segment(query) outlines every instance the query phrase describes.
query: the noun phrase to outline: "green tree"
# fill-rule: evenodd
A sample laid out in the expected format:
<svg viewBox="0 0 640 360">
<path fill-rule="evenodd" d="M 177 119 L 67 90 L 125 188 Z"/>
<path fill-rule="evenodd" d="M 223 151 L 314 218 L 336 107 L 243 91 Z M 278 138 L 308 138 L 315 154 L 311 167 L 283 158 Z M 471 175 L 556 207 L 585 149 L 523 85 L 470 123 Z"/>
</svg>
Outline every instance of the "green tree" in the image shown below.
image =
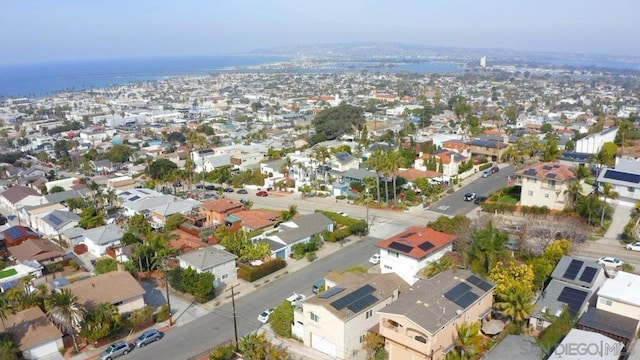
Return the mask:
<svg viewBox="0 0 640 360">
<path fill-rule="evenodd" d="M 456 327 L 457 336 L 454 342 L 455 350 L 463 359 L 471 359 L 476 357 L 482 350 L 485 342 L 485 338 L 480 332 L 481 327 L 480 322 L 468 323 L 465 322 Z"/>
<path fill-rule="evenodd" d="M 211 300 L 215 293 L 214 281 L 215 277 L 212 273 L 206 272 L 199 273 L 190 267 L 183 269 L 179 267 L 170 271 L 168 277 L 170 283 L 172 287 L 180 291 L 188 293 L 194 296 L 197 301 L 202 303 Z"/>
<path fill-rule="evenodd" d="M 124 321 L 121 315 L 119 314 L 116 306 L 109 303 L 100 303 L 91 311 L 86 314 L 82 327 L 79 334 L 90 341 L 95 342 L 114 336 L 124 327 Z"/>
<path fill-rule="evenodd" d="M 295 205 L 290 205 L 288 209 L 289 210 L 282 210 L 279 219 L 284 222 L 292 220 L 297 214 L 297 206 Z"/>
<path fill-rule="evenodd" d="M 312 138 L 312 142 L 315 143 L 326 140 L 336 139 L 345 134 L 351 133 L 354 128 L 360 129 L 365 121 L 362 108 L 355 106 L 346 104 L 342 104 L 337 106 L 320 111 L 313 120 L 312 123 L 316 131 L 316 135 Z"/>
<path fill-rule="evenodd" d="M 63 187 L 59 186 L 53 186 L 49 192 L 51 194 L 56 193 L 63 192 L 66 190 Z"/>
<path fill-rule="evenodd" d="M 163 179 L 165 176 L 178 168 L 175 163 L 167 159 L 162 158 L 157 160 L 150 164 L 148 171 L 149 175 L 152 179 Z"/>
<path fill-rule="evenodd" d="M 82 210 L 82 212 L 80 216 L 81 218 L 78 224 L 78 226 L 84 229 L 91 229 L 100 226 L 104 225 L 105 221 L 104 220 L 105 217 L 104 212 L 93 207 L 87 207 Z"/>
<path fill-rule="evenodd" d="M 515 324 L 521 327 L 529 318 L 535 307 L 532 303 L 533 293 L 523 285 L 519 284 L 510 288 L 508 292 L 502 296 L 501 301 L 494 303 L 494 307 L 503 311 L 504 314 L 510 317 Z"/>
<path fill-rule="evenodd" d="M 238 345 L 239 349 L 245 360 L 263 360 L 267 359 L 272 360 L 289 360 L 289 354 L 286 348 L 277 347 L 268 340 L 265 333 L 259 334 L 251 333 L 241 338 Z"/>
<path fill-rule="evenodd" d="M 77 333 L 84 321 L 85 317 L 85 310 L 83 306 L 79 304 L 78 299 L 69 289 L 64 288 L 59 291 L 53 292 L 45 301 L 45 306 L 47 310 L 47 315 L 51 321 L 58 325 L 64 332 L 71 335 L 74 344 L 75 352 L 79 351 L 76 337 Z"/>
<path fill-rule="evenodd" d="M 5 325 L 4 321 L 6 320 L 8 315 L 12 313 L 13 311 L 8 300 L 6 296 L 1 296 L 0 299 L 0 321 L 2 324 L 3 329 L 6 328 Z"/>
<path fill-rule="evenodd" d="M 472 270 L 481 274 L 487 274 L 495 265 L 501 259 L 506 259 L 509 255 L 505 246 L 508 241 L 508 236 L 506 232 L 494 227 L 493 223 L 489 222 L 486 228 L 479 229 L 475 230 L 473 235 L 474 239 L 465 251 L 465 255 Z"/>
<path fill-rule="evenodd" d="M 362 347 L 366 354 L 366 360 L 375 360 L 380 357 L 379 353 L 385 352 L 384 345 L 385 345 L 385 341 L 384 337 L 374 332 L 367 332 L 362 343 Z"/>
<path fill-rule="evenodd" d="M 96 274 L 102 274 L 114 271 L 118 270 L 117 269 L 117 261 L 111 258 L 103 258 L 105 259 L 100 259 L 96 261 L 94 268 Z"/>
<path fill-rule="evenodd" d="M 553 128 L 551 124 L 546 122 L 544 123 L 543 123 L 540 129 L 540 132 L 545 134 L 553 131 Z"/>
<path fill-rule="evenodd" d="M 612 142 L 605 142 L 600 150 L 594 157 L 597 164 L 601 166 L 613 167 L 615 164 L 615 159 L 618 148 L 616 144 Z"/>
<path fill-rule="evenodd" d="M 430 278 L 444 271 L 453 267 L 453 262 L 451 258 L 447 253 L 438 260 L 431 262 L 424 270 L 423 274 L 428 278 Z"/>
<path fill-rule="evenodd" d="M 562 154 L 558 146 L 558 141 L 555 136 L 551 136 L 547 141 L 544 147 L 544 150 L 542 158 L 543 161 L 548 162 L 554 161 Z"/>
<path fill-rule="evenodd" d="M 10 333 L 5 332 L 0 334 L 0 359 L 5 360 L 16 360 L 23 359 L 21 350 L 18 345 L 14 340 Z"/>
<path fill-rule="evenodd" d="M 166 231 L 172 231 L 178 228 L 181 224 L 185 222 L 186 220 L 185 216 L 180 213 L 176 213 L 171 215 L 166 219 L 165 223 L 165 227 L 164 227 Z"/>
<path fill-rule="evenodd" d="M 232 343 L 230 344 L 220 345 L 217 347 L 210 353 L 209 358 L 211 360 L 231 360 L 235 357 L 235 353 L 236 345 Z"/>
<path fill-rule="evenodd" d="M 144 215 L 140 214 L 136 214 L 127 220 L 128 231 L 132 233 L 136 238 L 141 239 L 146 239 L 148 235 L 152 232 L 152 227 L 148 220 Z"/>
<path fill-rule="evenodd" d="M 278 335 L 287 338 L 291 337 L 291 325 L 294 320 L 294 309 L 292 304 L 288 301 L 284 301 L 284 302 L 274 309 L 273 313 L 269 316 L 269 323 L 274 332 Z"/>
</svg>

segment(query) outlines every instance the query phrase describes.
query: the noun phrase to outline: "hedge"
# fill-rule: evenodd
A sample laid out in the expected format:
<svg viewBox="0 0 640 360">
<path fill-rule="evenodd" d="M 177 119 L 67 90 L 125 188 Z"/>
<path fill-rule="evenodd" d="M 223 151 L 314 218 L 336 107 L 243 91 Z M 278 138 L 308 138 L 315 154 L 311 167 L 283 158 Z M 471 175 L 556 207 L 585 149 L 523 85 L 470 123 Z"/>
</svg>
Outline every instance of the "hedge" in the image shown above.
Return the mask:
<svg viewBox="0 0 640 360">
<path fill-rule="evenodd" d="M 490 163 L 486 163 L 479 166 L 479 170 L 482 171 L 490 168 L 494 166 L 493 163 L 489 162 Z"/>
<path fill-rule="evenodd" d="M 323 234 L 324 238 L 325 241 L 334 243 L 342 240 L 347 237 L 351 235 L 351 230 L 347 227 L 340 229 L 333 232 L 328 232 L 328 231 Z"/>
<path fill-rule="evenodd" d="M 334 222 L 338 224 L 349 228 L 349 234 L 344 237 L 348 236 L 352 234 L 357 235 L 366 235 L 368 229 L 366 221 L 353 218 L 347 216 L 343 216 L 336 213 L 329 211 L 317 210 L 315 211 L 321 213 L 326 216 Z M 333 241 L 325 239 L 325 241 L 334 242 L 337 240 Z"/>
<path fill-rule="evenodd" d="M 513 204 L 494 202 L 485 202 L 480 204 L 483 211 L 490 212 L 496 212 L 496 211 L 500 213 L 509 212 L 515 212 L 517 209 L 517 205 Z"/>
<path fill-rule="evenodd" d="M 522 206 L 521 209 L 523 215 L 529 215 L 527 214 L 536 215 L 547 215 L 550 213 L 550 209 L 548 207 L 544 206 Z"/>
<path fill-rule="evenodd" d="M 238 273 L 238 277 L 244 280 L 249 282 L 253 282 L 263 277 L 283 268 L 287 265 L 286 260 L 277 258 L 258 266 L 253 266 L 243 263 L 239 263 Z"/>
</svg>

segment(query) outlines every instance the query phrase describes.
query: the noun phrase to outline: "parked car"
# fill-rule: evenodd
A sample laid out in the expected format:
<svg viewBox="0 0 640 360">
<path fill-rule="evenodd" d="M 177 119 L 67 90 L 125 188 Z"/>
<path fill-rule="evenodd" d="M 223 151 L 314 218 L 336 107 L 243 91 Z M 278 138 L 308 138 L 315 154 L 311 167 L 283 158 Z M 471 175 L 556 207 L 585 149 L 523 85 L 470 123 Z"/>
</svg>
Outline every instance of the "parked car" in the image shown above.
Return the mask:
<svg viewBox="0 0 640 360">
<path fill-rule="evenodd" d="M 491 168 L 491 173 L 496 173 L 500 171 L 498 170 L 500 170 L 498 166 L 495 166 Z"/>
<path fill-rule="evenodd" d="M 369 263 L 376 265 L 379 264 L 380 260 L 380 256 L 377 252 L 376 254 L 373 254 L 369 259 Z"/>
<path fill-rule="evenodd" d="M 474 201 L 472 200 L 476 199 L 476 196 L 478 196 L 474 193 L 469 192 L 464 195 L 464 201 Z"/>
<path fill-rule="evenodd" d="M 484 178 L 491 176 L 493 173 L 491 169 L 488 169 L 483 171 L 482 176 Z"/>
<path fill-rule="evenodd" d="M 0 215 L 0 225 L 5 225 L 8 221 L 7 217 L 1 214 Z"/>
<path fill-rule="evenodd" d="M 228 193 L 234 192 L 234 189 L 231 187 L 226 187 L 224 190 L 224 192 L 230 192 Z"/>
<path fill-rule="evenodd" d="M 266 324 L 268 321 L 271 314 L 273 313 L 274 309 L 272 308 L 270 309 L 264 310 L 258 317 L 258 319 L 261 323 Z"/>
<path fill-rule="evenodd" d="M 338 211 L 337 214 L 343 216 L 343 217 L 347 217 L 348 215 L 347 213 L 342 211 Z"/>
<path fill-rule="evenodd" d="M 206 190 L 213 191 L 217 190 L 216 186 L 212 185 L 206 185 L 205 188 Z"/>
<path fill-rule="evenodd" d="M 164 333 L 156 329 L 151 329 L 144 332 L 138 337 L 136 339 L 134 342 L 135 346 L 141 348 L 149 344 L 150 343 L 157 341 L 163 338 L 164 334 Z"/>
<path fill-rule="evenodd" d="M 196 187 L 196 189 L 203 189 L 206 187 L 202 184 L 197 184 Z"/>
<path fill-rule="evenodd" d="M 636 251 L 640 251 L 640 242 L 636 242 L 632 244 L 628 244 L 624 247 L 628 250 Z"/>
<path fill-rule="evenodd" d="M 614 257 L 600 257 L 597 263 L 606 267 L 620 268 L 625 263 L 622 260 Z"/>
<path fill-rule="evenodd" d="M 248 191 L 245 189 L 240 189 L 236 192 L 239 194 L 248 194 Z"/>
<path fill-rule="evenodd" d="M 133 349 L 133 345 L 124 341 L 118 341 L 108 346 L 104 351 L 100 353 L 100 360 L 111 360 L 121 356 L 126 355 Z"/>
<path fill-rule="evenodd" d="M 306 297 L 304 294 L 302 294 L 294 293 L 293 295 L 289 296 L 286 300 L 290 302 L 292 304 L 294 304 L 307 298 Z"/>
<path fill-rule="evenodd" d="M 269 194 L 265 191 L 258 191 L 256 195 L 260 197 L 267 197 L 268 195 Z"/>
<path fill-rule="evenodd" d="M 476 196 L 475 200 L 474 198 L 474 203 L 477 204 L 479 204 L 486 201 L 489 198 L 486 196 Z"/>
</svg>

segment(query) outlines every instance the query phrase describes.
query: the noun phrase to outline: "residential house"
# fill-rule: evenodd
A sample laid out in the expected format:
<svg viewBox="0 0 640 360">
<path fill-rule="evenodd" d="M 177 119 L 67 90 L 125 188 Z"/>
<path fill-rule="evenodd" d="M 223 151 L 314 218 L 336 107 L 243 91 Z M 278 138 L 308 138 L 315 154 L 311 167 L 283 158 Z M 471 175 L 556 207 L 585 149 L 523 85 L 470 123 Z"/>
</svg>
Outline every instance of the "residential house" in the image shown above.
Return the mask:
<svg viewBox="0 0 640 360">
<path fill-rule="evenodd" d="M 289 258 L 292 252 L 291 247 L 298 243 L 306 243 L 315 235 L 321 235 L 324 230 L 333 231 L 334 225 L 332 221 L 324 215 L 320 213 L 314 213 L 297 217 L 289 221 L 280 223 L 278 233 L 268 234 L 263 234 L 263 236 L 256 241 L 268 243 L 271 247 L 272 251 L 272 256 L 284 259 Z"/>
<path fill-rule="evenodd" d="M 190 267 L 199 273 L 207 272 L 211 273 L 215 276 L 214 285 L 216 289 L 229 285 L 236 284 L 238 280 L 237 276 L 236 263 L 237 256 L 225 250 L 220 246 L 216 245 L 202 248 L 178 256 L 180 267 L 185 269 Z"/>
<path fill-rule="evenodd" d="M 376 179 L 378 176 L 376 172 L 364 169 L 349 169 L 340 175 L 340 180 L 345 183 L 358 182 L 363 183 L 365 178 L 371 178 Z"/>
<path fill-rule="evenodd" d="M 45 203 L 50 204 L 60 203 L 61 204 L 66 204 L 68 200 L 75 199 L 81 199 L 89 196 L 90 191 L 85 186 L 84 188 L 68 190 L 63 192 L 51 193 L 44 196 L 45 200 Z M 71 186 L 76 188 L 78 184 Z"/>
<path fill-rule="evenodd" d="M 57 203 L 51 204 L 45 203 L 41 205 L 25 206 L 18 210 L 18 215 L 21 220 L 25 220 L 23 222 L 36 231 L 41 231 L 42 223 L 41 219 L 48 214 L 55 210 L 68 210 L 64 205 Z"/>
<path fill-rule="evenodd" d="M 145 302 L 143 297 L 145 290 L 129 272 L 125 271 L 113 271 L 107 273 L 80 280 L 63 287 L 70 290 L 78 298 L 78 302 L 91 312 L 99 303 L 108 303 L 116 306 L 120 315 L 145 307 Z"/>
<path fill-rule="evenodd" d="M 603 168 L 598 175 L 597 182 L 600 187 L 607 183 L 611 185 L 613 191 L 618 194 L 618 203 L 627 206 L 634 206 L 640 199 L 640 160 L 626 157 L 618 158 L 615 168 Z"/>
<path fill-rule="evenodd" d="M 116 171 L 113 162 L 109 161 L 111 160 L 95 160 L 91 161 L 91 166 L 93 171 L 97 173 L 111 173 L 115 171 Z"/>
<path fill-rule="evenodd" d="M 590 307 L 588 310 L 578 321 L 577 328 L 597 332 L 605 335 L 615 340 L 623 343 L 627 349 L 631 349 L 636 341 L 638 331 L 640 328 L 640 299 L 637 294 L 640 293 L 640 276 L 622 271 L 618 271 L 614 278 L 608 279 L 602 286 L 597 293 L 597 301 L 595 301 L 595 307 Z"/>
<path fill-rule="evenodd" d="M 332 155 L 328 163 L 332 170 L 339 172 L 344 172 L 350 169 L 359 169 L 360 161 L 349 153 L 345 152 L 340 152 Z"/>
<path fill-rule="evenodd" d="M 601 149 L 605 142 L 614 142 L 619 128 L 615 126 L 610 128 L 602 130 L 601 132 L 589 135 L 576 141 L 575 146 L 575 151 L 581 153 L 597 154 Z"/>
<path fill-rule="evenodd" d="M 41 226 L 37 229 L 46 236 L 60 240 L 59 237 L 61 231 L 78 226 L 81 216 L 69 211 L 55 210 L 41 218 Z"/>
<path fill-rule="evenodd" d="M 98 257 L 104 256 L 108 247 L 115 246 L 120 244 L 120 240 L 125 233 L 123 229 L 114 224 L 107 224 L 107 225 L 85 230 L 82 233 L 83 239 L 80 241 L 87 246 L 88 250 L 93 256 Z"/>
<path fill-rule="evenodd" d="M 45 185 L 47 192 L 51 192 L 51 190 L 55 187 L 60 187 L 64 189 L 66 191 L 70 191 L 75 184 L 80 181 L 77 178 L 73 177 L 70 177 L 62 179 L 47 182 Z"/>
<path fill-rule="evenodd" d="M 31 229 L 27 227 L 17 225 L 6 229 L 1 232 L 4 238 L 4 242 L 6 245 L 6 247 L 10 247 L 18 245 L 25 241 L 29 239 L 39 239 L 40 235 Z"/>
<path fill-rule="evenodd" d="M 507 359 L 530 360 L 538 360 L 544 358 L 542 352 L 541 347 L 536 343 L 537 338 L 525 335 L 508 335 L 492 348 L 483 358 L 485 360 L 502 360 Z"/>
<path fill-rule="evenodd" d="M 320 351 L 336 359 L 365 359 L 366 355 L 362 349 L 364 337 L 378 322 L 377 311 L 382 310 L 388 305 L 398 300 L 407 289 L 407 285 L 395 274 L 364 274 L 358 275 L 352 274 L 343 281 L 319 294 L 295 305 L 292 333 L 302 340 L 305 345 Z"/>
<path fill-rule="evenodd" d="M 0 193 L 0 204 L 14 214 L 17 214 L 19 209 L 24 206 L 31 205 L 38 205 L 42 203 L 42 195 L 36 190 L 30 187 L 18 185 L 8 188 Z"/>
<path fill-rule="evenodd" d="M 544 162 L 534 164 L 517 171 L 516 176 L 521 186 L 521 195 L 520 204 L 523 206 L 545 206 L 552 210 L 563 210 L 567 204 L 568 200 L 571 195 L 568 191 L 572 183 L 577 181 L 577 176 L 573 168 L 563 164 Z"/>
<path fill-rule="evenodd" d="M 50 322 L 48 318 L 39 307 L 35 306 L 34 307 L 11 314 L 8 313 L 6 317 L 0 324 L 1 331 L 10 334 L 18 346 L 24 359 L 64 359 L 58 350 L 64 348 L 61 331 Z"/>
<path fill-rule="evenodd" d="M 43 267 L 38 261 L 33 261 L 25 260 L 25 261 L 12 266 L 7 267 L 2 270 L 15 273 L 13 275 L 7 276 L 0 279 L 0 291 L 4 293 L 8 290 L 16 286 L 21 284 L 21 279 L 28 277 L 32 279 L 38 278 L 42 276 Z"/>
<path fill-rule="evenodd" d="M 10 253 L 18 262 L 23 263 L 32 261 L 36 261 L 39 263 L 44 264 L 61 261 L 65 253 L 61 248 L 47 239 L 43 238 L 31 239 L 26 240 L 19 245 L 13 246 L 8 249 Z"/>
<path fill-rule="evenodd" d="M 410 285 L 414 284 L 420 278 L 418 272 L 432 262 L 439 260 L 445 254 L 451 251 L 453 242 L 457 237 L 453 235 L 437 231 L 431 228 L 425 227 L 414 226 L 394 236 L 376 243 L 376 245 L 380 250 L 380 268 L 382 273 L 395 273 Z"/>
<path fill-rule="evenodd" d="M 249 209 L 236 212 L 233 215 L 241 220 L 243 230 L 249 232 L 260 230 L 267 230 L 273 228 L 278 222 L 280 216 L 280 212 L 276 211 L 261 209 Z"/>
<path fill-rule="evenodd" d="M 156 229 L 163 228 L 168 217 L 175 214 L 187 215 L 192 211 L 194 207 L 202 205 L 202 203 L 196 200 L 187 198 L 188 199 L 183 199 L 172 196 L 169 198 L 152 198 L 155 200 L 165 200 L 164 202 L 160 201 L 157 205 L 149 207 L 143 210 L 143 213 L 149 214 L 150 223 L 152 227 Z"/>
<path fill-rule="evenodd" d="M 203 227 L 210 227 L 226 223 L 226 219 L 229 215 L 237 213 L 243 210 L 243 204 L 226 198 L 222 198 L 204 203 L 198 207 L 200 214 L 204 215 L 205 219 Z"/>
<path fill-rule="evenodd" d="M 148 208 L 165 202 L 172 198 L 171 195 L 166 195 L 152 189 L 140 188 L 136 188 L 132 189 L 128 189 L 123 191 L 117 192 L 118 201 L 122 207 L 125 216 L 130 217 L 140 213 Z M 164 200 L 157 199 L 149 200 L 151 198 L 164 198 Z"/>
<path fill-rule="evenodd" d="M 423 154 L 414 161 L 414 168 L 418 170 L 427 171 L 428 169 L 427 163 L 431 160 L 436 165 L 436 169 L 439 173 L 442 169 L 442 174 L 449 177 L 453 177 L 459 174 L 459 166 L 468 161 L 468 158 L 454 151 L 444 149 L 440 149 L 431 154 L 427 153 Z"/>
<path fill-rule="evenodd" d="M 551 280 L 546 287 L 536 302 L 534 311 L 531 315 L 529 321 L 529 328 L 539 333 L 550 325 L 552 317 L 560 315 L 567 307 L 573 317 L 579 317 L 585 312 L 593 295 L 597 292 L 606 280 L 606 275 L 604 269 L 594 261 L 581 260 L 570 256 L 562 256 L 551 275 Z"/>
<path fill-rule="evenodd" d="M 450 269 L 440 273 L 429 279 L 421 279 L 412 285 L 408 292 L 401 293 L 397 301 L 378 311 L 379 321 L 378 331 L 385 339 L 385 348 L 391 360 L 410 359 L 443 359 L 454 348 L 457 335 L 456 327 L 464 323 L 473 323 L 482 320 L 492 311 L 494 284 L 483 279 L 466 269 Z"/>
<path fill-rule="evenodd" d="M 624 349 L 624 345 L 618 341 L 599 333 L 577 329 L 571 329 L 567 335 L 562 340 L 552 351 L 547 360 L 584 360 L 588 359 L 611 360 L 618 360 L 623 355 Z"/>
<path fill-rule="evenodd" d="M 475 158 L 486 158 L 491 161 L 499 163 L 501 160 L 502 156 L 506 151 L 509 145 L 500 140 L 488 139 L 473 139 L 467 142 L 471 149 L 472 157 Z"/>
</svg>

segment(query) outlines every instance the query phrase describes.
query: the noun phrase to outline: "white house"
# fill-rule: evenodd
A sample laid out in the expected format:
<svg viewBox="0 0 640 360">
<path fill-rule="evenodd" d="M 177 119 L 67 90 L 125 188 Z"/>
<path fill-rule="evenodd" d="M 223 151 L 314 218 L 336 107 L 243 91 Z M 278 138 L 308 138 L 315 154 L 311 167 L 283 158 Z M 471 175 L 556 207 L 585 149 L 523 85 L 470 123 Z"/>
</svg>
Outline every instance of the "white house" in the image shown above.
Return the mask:
<svg viewBox="0 0 640 360">
<path fill-rule="evenodd" d="M 255 241 L 268 243 L 271 247 L 272 251 L 272 256 L 284 259 L 288 258 L 291 254 L 291 247 L 298 243 L 307 243 L 315 234 L 321 234 L 324 230 L 333 231 L 333 222 L 323 214 L 319 213 L 315 213 L 307 215 L 301 216 L 280 224 L 279 229 L 280 231 L 274 234 L 266 235 L 260 238 Z"/>
<path fill-rule="evenodd" d="M 615 169 L 609 168 L 605 168 L 601 170 L 597 180 L 599 186 L 607 183 L 611 185 L 613 190 L 618 194 L 618 203 L 627 206 L 634 206 L 640 199 L 640 160 L 634 159 L 627 157 L 617 158 Z"/>
<path fill-rule="evenodd" d="M 220 247 L 214 245 L 209 247 L 203 248 L 183 254 L 178 257 L 181 269 L 190 267 L 199 273 L 206 272 L 212 273 L 215 277 L 213 285 L 217 288 L 225 285 L 237 283 L 237 277 L 236 262 L 237 256 L 227 251 Z"/>
<path fill-rule="evenodd" d="M 452 250 L 452 243 L 457 237 L 454 235 L 443 233 L 427 227 L 414 226 L 390 238 L 378 242 L 376 245 L 380 250 L 380 268 L 382 273 L 395 273 L 410 285 L 414 284 L 419 278 L 416 274 L 430 263 L 438 260 L 445 254 Z"/>
<path fill-rule="evenodd" d="M 571 329 L 559 344 L 557 344 L 547 359 L 548 360 L 615 360 L 620 359 L 624 349 L 624 344 L 599 333 L 576 329 Z"/>
<path fill-rule="evenodd" d="M 614 142 L 618 129 L 619 128 L 615 126 L 608 129 L 606 129 L 598 133 L 592 134 L 576 141 L 575 147 L 575 151 L 579 153 L 584 153 L 595 154 L 599 152 L 605 142 Z"/>
<path fill-rule="evenodd" d="M 109 246 L 120 245 L 120 240 L 125 233 L 123 229 L 113 223 L 95 228 L 86 230 L 82 233 L 84 238 L 82 241 L 88 248 L 89 252 L 96 257 L 100 257 L 106 254 L 106 250 Z"/>
</svg>

